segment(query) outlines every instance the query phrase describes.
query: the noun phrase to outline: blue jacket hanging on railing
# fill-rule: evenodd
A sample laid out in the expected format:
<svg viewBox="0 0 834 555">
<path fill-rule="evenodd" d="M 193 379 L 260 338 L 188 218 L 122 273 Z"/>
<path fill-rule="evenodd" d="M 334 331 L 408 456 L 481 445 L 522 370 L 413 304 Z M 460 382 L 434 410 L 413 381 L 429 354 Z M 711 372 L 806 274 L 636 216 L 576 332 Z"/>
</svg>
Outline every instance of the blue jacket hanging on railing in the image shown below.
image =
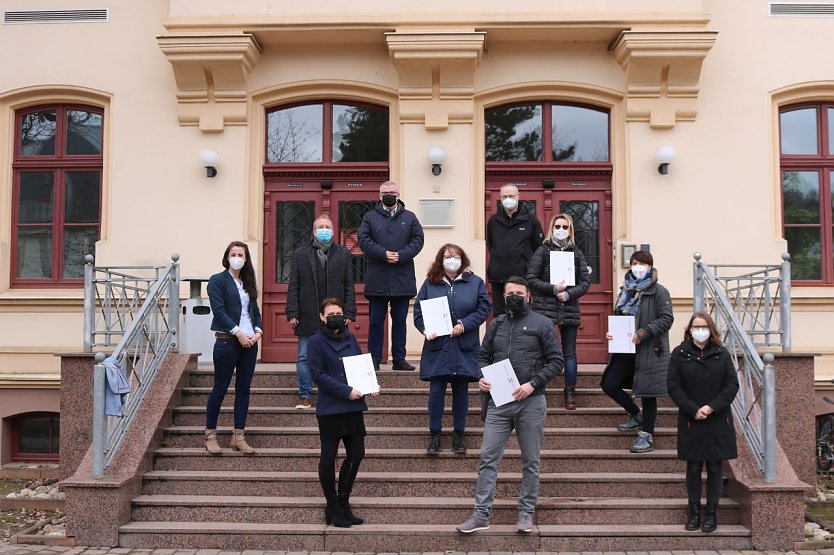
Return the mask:
<svg viewBox="0 0 834 555">
<path fill-rule="evenodd" d="M 242 309 L 241 301 L 235 280 L 227 270 L 210 276 L 207 290 L 213 315 L 211 330 L 229 333 L 239 325 Z M 249 307 L 250 316 L 254 330 L 263 329 L 262 318 L 256 300 L 250 300 Z"/>
<path fill-rule="evenodd" d="M 124 373 L 124 370 L 115 357 L 111 356 L 106 358 L 103 362 L 107 384 L 105 391 L 105 415 L 110 416 L 123 416 L 122 410 L 122 406 L 126 400 L 126 395 L 130 392 L 131 387 Z"/>
</svg>

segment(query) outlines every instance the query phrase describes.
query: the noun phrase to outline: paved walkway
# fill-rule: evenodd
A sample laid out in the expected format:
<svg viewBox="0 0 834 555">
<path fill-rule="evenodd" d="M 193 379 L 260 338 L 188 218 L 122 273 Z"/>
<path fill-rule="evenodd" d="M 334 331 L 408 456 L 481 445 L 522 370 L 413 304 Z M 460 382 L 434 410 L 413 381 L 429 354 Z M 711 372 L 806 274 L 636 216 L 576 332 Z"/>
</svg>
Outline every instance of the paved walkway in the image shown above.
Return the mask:
<svg viewBox="0 0 834 555">
<path fill-rule="evenodd" d="M 11 545 L 0 545 L 0 555 L 552 555 L 548 552 L 455 552 L 419 553 L 415 552 L 405 553 L 382 553 L 316 552 L 260 551 L 256 550 L 236 551 L 225 551 L 214 549 L 187 550 L 161 549 L 98 548 L 84 547 L 58 547 Z M 834 548 L 815 550 L 804 550 L 785 552 L 774 551 L 732 550 L 710 551 L 681 551 L 587 552 L 575 553 L 561 552 L 560 555 L 778 555 L 834 555 Z"/>
</svg>

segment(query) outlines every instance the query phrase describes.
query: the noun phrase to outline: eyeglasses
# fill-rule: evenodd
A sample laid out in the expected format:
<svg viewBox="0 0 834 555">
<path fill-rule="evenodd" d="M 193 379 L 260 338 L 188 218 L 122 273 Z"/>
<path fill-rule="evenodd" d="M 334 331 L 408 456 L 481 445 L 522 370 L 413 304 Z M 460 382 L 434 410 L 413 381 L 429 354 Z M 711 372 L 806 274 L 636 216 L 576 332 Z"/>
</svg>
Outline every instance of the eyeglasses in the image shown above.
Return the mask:
<svg viewBox="0 0 834 555">
<path fill-rule="evenodd" d="M 554 229 L 558 229 L 569 230 L 571 226 L 567 225 L 554 225 Z"/>
<path fill-rule="evenodd" d="M 709 331 L 709 327 L 707 326 L 692 326 L 690 329 L 694 331 Z"/>
</svg>

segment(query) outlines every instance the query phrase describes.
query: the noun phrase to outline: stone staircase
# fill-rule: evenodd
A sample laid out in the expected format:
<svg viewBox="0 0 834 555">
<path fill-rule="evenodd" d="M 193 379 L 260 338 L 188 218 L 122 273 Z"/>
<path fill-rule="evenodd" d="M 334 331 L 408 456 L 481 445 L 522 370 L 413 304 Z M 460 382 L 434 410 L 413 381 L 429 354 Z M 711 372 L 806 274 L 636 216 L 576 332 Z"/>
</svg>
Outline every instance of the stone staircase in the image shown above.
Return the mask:
<svg viewBox="0 0 834 555">
<path fill-rule="evenodd" d="M 324 525 L 322 493 L 317 479 L 318 435 L 314 410 L 297 410 L 294 365 L 259 364 L 253 384 L 246 438 L 259 452 L 251 457 L 227 450 L 220 456 L 209 456 L 202 446 L 205 404 L 212 382 L 212 370 L 204 365 L 190 373 L 189 386 L 182 391 L 182 405 L 174 409 L 173 426 L 164 430 L 164 446 L 155 452 L 153 470 L 144 475 L 141 494 L 131 503 L 131 521 L 119 529 L 119 545 L 134 548 L 192 548 L 375 552 L 430 551 L 617 551 L 750 549 L 750 531 L 740 524 L 739 506 L 730 499 L 722 499 L 718 531 L 712 534 L 683 531 L 686 509 L 683 464 L 675 458 L 675 409 L 667 398 L 660 403 L 654 453 L 636 455 L 627 452 L 635 434 L 616 432 L 615 425 L 624 419 L 623 413 L 598 387 L 602 366 L 581 366 L 577 392 L 579 409 L 571 412 L 561 408 L 561 377 L 551 384 L 542 458 L 540 497 L 533 534 L 522 535 L 515 533 L 516 499 L 520 483 L 520 452 L 512 436 L 501 470 L 490 530 L 462 536 L 454 528 L 471 514 L 482 426 L 478 413 L 479 398 L 473 384 L 466 442 L 469 452 L 463 456 L 451 454 L 451 411 L 444 418 L 443 452 L 436 459 L 425 456 L 427 384 L 418 380 L 417 373 L 382 370 L 378 375 L 383 394 L 369 402 L 365 457 L 354 490 L 352 505 L 368 524 L 343 530 Z M 230 388 L 221 413 L 219 432 L 221 445 L 227 445 L 231 434 L 233 392 Z"/>
</svg>

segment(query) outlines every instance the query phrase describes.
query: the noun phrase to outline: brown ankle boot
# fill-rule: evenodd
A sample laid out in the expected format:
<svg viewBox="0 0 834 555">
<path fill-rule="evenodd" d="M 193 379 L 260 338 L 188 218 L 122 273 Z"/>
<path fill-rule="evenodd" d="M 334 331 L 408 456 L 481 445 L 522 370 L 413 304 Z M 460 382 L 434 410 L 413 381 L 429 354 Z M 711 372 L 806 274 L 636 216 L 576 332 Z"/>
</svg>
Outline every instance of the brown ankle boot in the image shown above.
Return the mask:
<svg viewBox="0 0 834 555">
<path fill-rule="evenodd" d="M 248 445 L 245 439 L 244 434 L 244 430 L 234 429 L 231 444 L 232 449 L 236 449 L 245 454 L 255 454 L 255 449 Z"/>
<path fill-rule="evenodd" d="M 216 430 L 210 430 L 206 429 L 204 436 L 204 440 L 205 446 L 208 452 L 213 455 L 221 454 L 222 451 L 217 441 L 217 435 Z"/>
</svg>

